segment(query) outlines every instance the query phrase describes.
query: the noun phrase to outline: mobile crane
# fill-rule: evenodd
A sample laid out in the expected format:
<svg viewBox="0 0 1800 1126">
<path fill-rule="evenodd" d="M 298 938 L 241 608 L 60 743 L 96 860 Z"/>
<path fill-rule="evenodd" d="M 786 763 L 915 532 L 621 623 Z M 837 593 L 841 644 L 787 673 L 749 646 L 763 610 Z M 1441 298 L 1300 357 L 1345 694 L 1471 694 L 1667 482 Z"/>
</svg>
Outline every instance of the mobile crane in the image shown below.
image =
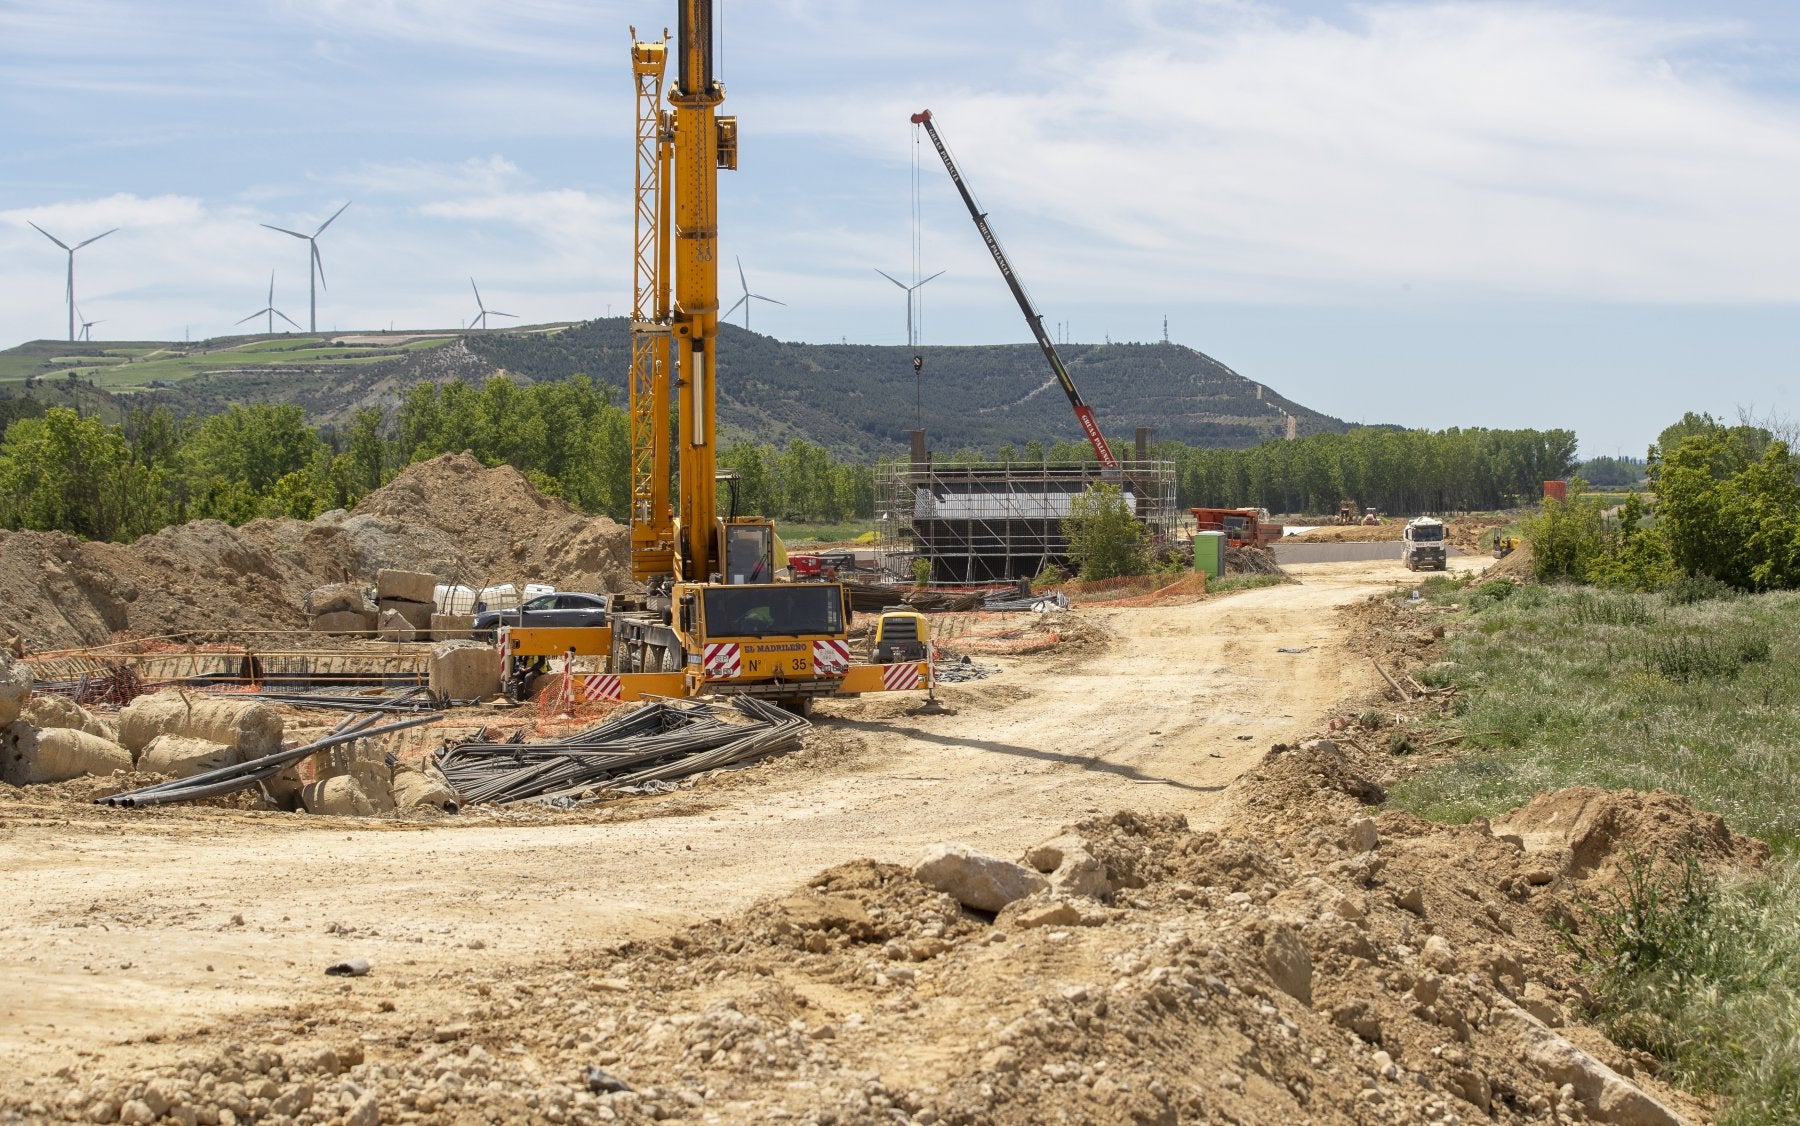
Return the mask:
<svg viewBox="0 0 1800 1126">
<path fill-rule="evenodd" d="M 911 123 L 923 127 L 928 134 L 1052 370 L 1070 401 L 1081 427 L 1102 466 L 1111 469 L 1117 468 L 1117 462 L 1094 418 L 1092 410 L 1084 402 L 1044 326 L 1042 315 L 1036 311 L 1004 252 L 985 215 L 979 208 L 951 155 L 936 129 L 931 111 L 927 109 L 910 116 Z"/>
<path fill-rule="evenodd" d="M 737 168 L 737 120 L 718 113 L 726 88 L 714 77 L 712 0 L 678 0 L 675 82 L 664 91 L 670 35 L 659 41 L 632 41 L 631 57 L 637 101 L 634 277 L 628 422 L 631 445 L 631 562 L 633 577 L 647 584 L 644 598 L 614 597 L 610 625 L 573 640 L 567 631 L 511 630 L 501 647 L 515 658 L 606 654 L 608 672 L 580 677 L 575 693 L 590 700 L 734 693 L 761 696 L 803 713 L 816 698 L 928 687 L 930 670 L 927 660 L 852 666 L 848 636 L 852 608 L 841 583 L 777 583 L 774 578 L 783 553 L 771 519 L 720 514 L 715 442 L 716 344 L 719 324 L 717 172 Z M 676 492 L 672 507 L 668 471 L 670 442 L 675 444 Z"/>
</svg>

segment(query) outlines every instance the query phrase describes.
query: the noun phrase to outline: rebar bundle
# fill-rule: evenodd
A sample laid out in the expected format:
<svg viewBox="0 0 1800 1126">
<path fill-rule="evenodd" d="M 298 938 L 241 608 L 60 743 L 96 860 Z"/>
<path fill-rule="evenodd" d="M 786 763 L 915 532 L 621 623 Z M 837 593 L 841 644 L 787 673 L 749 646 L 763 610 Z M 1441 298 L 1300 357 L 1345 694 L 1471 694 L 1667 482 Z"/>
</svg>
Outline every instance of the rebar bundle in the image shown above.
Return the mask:
<svg viewBox="0 0 1800 1126">
<path fill-rule="evenodd" d="M 439 770 L 468 805 L 489 803 L 503 805 L 529 801 L 584 804 L 584 793 L 670 780 L 797 747 L 810 723 L 770 703 L 750 697 L 734 697 L 731 705 L 754 723 L 726 722 L 714 706 L 656 701 L 561 740 L 531 743 L 466 742 L 446 745 L 435 755 Z"/>
</svg>

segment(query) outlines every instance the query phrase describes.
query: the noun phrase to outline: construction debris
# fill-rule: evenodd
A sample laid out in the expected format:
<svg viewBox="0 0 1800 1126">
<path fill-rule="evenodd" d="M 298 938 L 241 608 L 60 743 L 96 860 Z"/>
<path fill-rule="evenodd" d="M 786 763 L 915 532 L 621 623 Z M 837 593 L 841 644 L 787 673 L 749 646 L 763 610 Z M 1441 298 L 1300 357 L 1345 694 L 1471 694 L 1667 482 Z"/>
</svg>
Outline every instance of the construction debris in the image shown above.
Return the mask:
<svg viewBox="0 0 1800 1126">
<path fill-rule="evenodd" d="M 280 751 L 283 737 L 283 720 L 275 711 L 253 699 L 191 695 L 178 690 L 169 690 L 138 698 L 120 712 L 120 742 L 135 754 L 143 752 L 157 736 L 172 734 L 205 740 L 235 749 L 243 759 L 256 759 Z"/>
<path fill-rule="evenodd" d="M 90 775 L 105 775 L 132 768 L 132 755 L 129 750 L 107 739 L 70 728 L 39 729 L 17 720 L 0 730 L 0 781 L 19 786 L 59 782 Z"/>
<path fill-rule="evenodd" d="M 981 610 L 996 612 L 1020 612 L 1027 611 L 1039 613 L 1065 611 L 1070 608 L 1070 601 L 1062 591 L 1051 591 L 1042 595 L 1022 595 L 1005 593 L 988 595 L 981 602 Z"/>
<path fill-rule="evenodd" d="M 472 641 L 446 641 L 438 644 L 432 649 L 428 677 L 429 688 L 438 699 L 450 701 L 473 701 L 498 693 L 501 687 L 501 661 L 494 648 L 486 644 Z"/>
<path fill-rule="evenodd" d="M 1277 576 L 1285 579 L 1289 577 L 1281 567 L 1270 550 L 1262 547 L 1246 546 L 1228 548 L 1226 555 L 1226 569 L 1228 574 L 1257 574 Z"/>
<path fill-rule="evenodd" d="M 9 724 L 18 719 L 32 690 L 32 677 L 29 669 L 22 661 L 15 661 L 11 654 L 0 652 L 0 725 Z"/>
<path fill-rule="evenodd" d="M 96 799 L 96 804 L 136 808 L 216 797 L 244 790 L 275 779 L 282 772 L 321 751 L 370 737 L 437 722 L 440 715 L 413 717 L 377 726 L 371 726 L 379 716 L 349 718 L 324 738 L 296 748 L 284 750 L 180 779 Z"/>
<path fill-rule="evenodd" d="M 509 804 L 534 800 L 573 805 L 594 802 L 602 792 L 669 780 L 796 748 L 810 724 L 795 715 L 753 697 L 738 696 L 731 705 L 752 723 L 725 722 L 724 710 L 711 705 L 656 701 L 561 740 L 539 743 L 497 743 L 474 741 L 444 745 L 436 755 L 436 765 L 466 804 Z"/>
</svg>

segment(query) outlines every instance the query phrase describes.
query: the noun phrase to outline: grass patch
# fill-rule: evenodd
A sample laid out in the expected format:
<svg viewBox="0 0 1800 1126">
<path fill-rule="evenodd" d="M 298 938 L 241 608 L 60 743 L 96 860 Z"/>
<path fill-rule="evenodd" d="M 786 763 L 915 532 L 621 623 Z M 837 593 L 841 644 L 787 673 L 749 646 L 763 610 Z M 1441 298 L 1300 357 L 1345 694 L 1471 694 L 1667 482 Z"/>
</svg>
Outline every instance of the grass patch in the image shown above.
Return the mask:
<svg viewBox="0 0 1800 1126">
<path fill-rule="evenodd" d="M 1729 598 L 1602 592 L 1584 588 L 1488 583 L 1471 593 L 1466 611 L 1476 628 L 1458 632 L 1447 660 L 1428 671 L 1432 680 L 1461 688 L 1456 724 L 1473 753 L 1394 786 L 1389 801 L 1435 820 L 1457 822 L 1513 809 L 1537 792 L 1577 784 L 1677 792 L 1772 846 L 1777 858 L 1768 876 L 1740 885 L 1718 886 L 1679 857 L 1659 867 L 1639 864 L 1616 899 L 1591 906 L 1577 947 L 1597 983 L 1598 1018 L 1616 1041 L 1656 1053 L 1677 1083 L 1730 1098 L 1726 1122 L 1800 1122 L 1800 809 L 1792 800 L 1800 769 L 1800 643 L 1792 624 L 1800 610 L 1800 593 L 1771 593 Z"/>
<path fill-rule="evenodd" d="M 778 525 L 778 532 L 785 545 L 791 548 L 820 544 L 848 543 L 874 530 L 868 523 L 852 521 L 832 523 L 817 522 L 782 521 Z"/>
</svg>

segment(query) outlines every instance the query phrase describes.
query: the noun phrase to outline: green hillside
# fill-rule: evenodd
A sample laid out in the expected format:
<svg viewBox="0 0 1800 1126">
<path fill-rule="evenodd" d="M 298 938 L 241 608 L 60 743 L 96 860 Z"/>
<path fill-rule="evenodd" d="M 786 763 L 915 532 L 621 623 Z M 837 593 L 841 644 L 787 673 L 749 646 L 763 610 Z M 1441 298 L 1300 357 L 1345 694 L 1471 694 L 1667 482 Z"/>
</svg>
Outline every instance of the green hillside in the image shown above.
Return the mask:
<svg viewBox="0 0 1800 1126">
<path fill-rule="evenodd" d="M 576 324 L 491 332 L 303 334 L 222 338 L 195 343 L 37 341 L 0 353 L 0 396 L 28 396 L 48 404 L 72 404 L 113 421 L 130 405 L 166 404 L 181 414 L 212 414 L 233 403 L 293 402 L 317 424 L 339 423 L 362 406 L 393 408 L 407 387 L 422 380 L 479 382 L 500 371 L 522 382 L 560 379 L 579 372 L 622 389 L 629 358 L 627 322 L 614 318 Z M 720 425 L 725 441 L 743 437 L 778 443 L 804 437 L 848 458 L 899 452 L 917 416 L 910 350 L 899 346 L 790 344 L 727 325 L 719 337 Z M 1160 344 L 1066 345 L 1063 358 L 1109 437 L 1127 440 L 1138 425 L 1193 445 L 1244 447 L 1284 433 L 1286 413 L 1295 416 L 1299 435 L 1345 429 L 1344 424 L 1262 389 L 1199 351 Z M 926 348 L 922 423 L 939 450 L 1081 440 L 1072 411 L 1034 344 Z"/>
</svg>

